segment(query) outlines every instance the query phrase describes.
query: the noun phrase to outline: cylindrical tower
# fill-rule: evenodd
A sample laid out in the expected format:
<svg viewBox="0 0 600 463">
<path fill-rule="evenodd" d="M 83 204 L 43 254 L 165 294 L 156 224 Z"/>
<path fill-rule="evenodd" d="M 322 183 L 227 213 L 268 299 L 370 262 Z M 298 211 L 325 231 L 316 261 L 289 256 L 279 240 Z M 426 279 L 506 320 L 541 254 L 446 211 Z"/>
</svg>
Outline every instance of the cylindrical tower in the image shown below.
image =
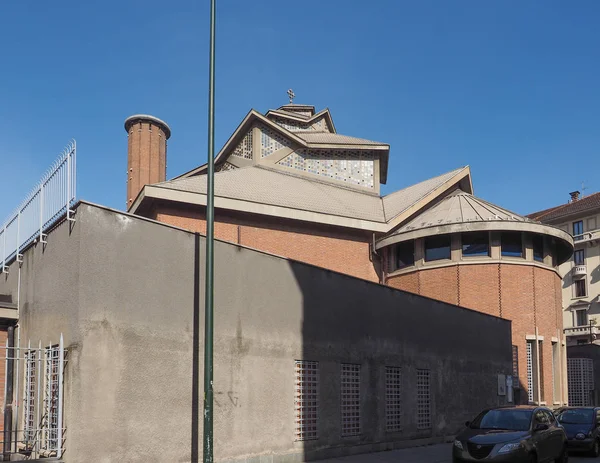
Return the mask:
<svg viewBox="0 0 600 463">
<path fill-rule="evenodd" d="M 128 211 L 142 188 L 148 184 L 158 183 L 166 180 L 166 163 L 167 141 L 171 135 L 171 131 L 167 123 L 151 115 L 136 114 L 129 117 L 125 120 L 124 127 L 128 134 L 127 196 L 126 202 Z"/>
</svg>

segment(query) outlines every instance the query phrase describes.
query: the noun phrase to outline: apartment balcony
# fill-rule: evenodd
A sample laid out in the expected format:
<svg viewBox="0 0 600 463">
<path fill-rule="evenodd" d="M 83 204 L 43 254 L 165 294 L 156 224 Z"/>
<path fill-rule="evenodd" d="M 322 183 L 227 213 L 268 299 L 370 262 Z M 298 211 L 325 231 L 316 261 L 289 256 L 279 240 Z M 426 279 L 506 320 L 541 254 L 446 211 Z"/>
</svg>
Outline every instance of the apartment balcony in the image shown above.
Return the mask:
<svg viewBox="0 0 600 463">
<path fill-rule="evenodd" d="M 590 325 L 583 325 L 585 326 L 572 327 L 564 329 L 565 336 L 569 337 L 572 336 L 589 336 L 590 332 Z M 597 326 L 592 326 L 592 334 L 600 334 L 600 330 Z"/>
<path fill-rule="evenodd" d="M 587 266 L 585 265 L 575 265 L 572 270 L 572 277 L 578 279 L 586 277 L 587 273 Z"/>
</svg>

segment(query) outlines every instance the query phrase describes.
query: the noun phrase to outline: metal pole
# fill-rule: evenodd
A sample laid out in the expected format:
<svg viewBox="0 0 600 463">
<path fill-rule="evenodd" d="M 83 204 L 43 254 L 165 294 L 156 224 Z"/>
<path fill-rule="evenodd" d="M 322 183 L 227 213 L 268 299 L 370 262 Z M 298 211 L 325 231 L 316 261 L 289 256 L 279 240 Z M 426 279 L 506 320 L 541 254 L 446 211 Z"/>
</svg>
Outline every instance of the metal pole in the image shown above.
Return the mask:
<svg viewBox="0 0 600 463">
<path fill-rule="evenodd" d="M 214 324 L 213 320 L 214 272 L 214 108 L 215 86 L 215 30 L 216 0 L 211 0 L 210 13 L 210 44 L 209 67 L 209 97 L 208 120 L 207 200 L 206 217 L 207 228 L 206 239 L 205 324 L 204 369 L 204 400 L 203 443 L 203 462 L 208 463 L 213 463 L 213 332 Z"/>
</svg>

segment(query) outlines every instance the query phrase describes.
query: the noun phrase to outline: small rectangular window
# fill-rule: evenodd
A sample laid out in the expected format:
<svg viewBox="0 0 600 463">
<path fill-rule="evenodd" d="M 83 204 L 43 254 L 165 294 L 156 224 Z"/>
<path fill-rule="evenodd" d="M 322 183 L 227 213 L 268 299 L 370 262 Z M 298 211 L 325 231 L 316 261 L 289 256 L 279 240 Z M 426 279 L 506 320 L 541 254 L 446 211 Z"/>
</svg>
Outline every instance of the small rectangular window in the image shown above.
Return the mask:
<svg viewBox="0 0 600 463">
<path fill-rule="evenodd" d="M 573 233 L 574 241 L 577 241 L 583 239 L 583 221 L 579 220 L 581 221 L 573 222 Z"/>
<path fill-rule="evenodd" d="M 588 317 L 587 310 L 576 310 L 576 326 L 586 326 L 588 323 Z"/>
<path fill-rule="evenodd" d="M 438 235 L 438 236 L 425 237 L 425 261 L 432 261 L 446 259 L 451 259 L 451 235 Z"/>
<path fill-rule="evenodd" d="M 575 280 L 575 297 L 586 297 L 587 295 L 586 287 L 586 283 L 585 279 L 580 279 L 582 280 Z"/>
<path fill-rule="evenodd" d="M 296 372 L 295 408 L 296 414 L 296 440 L 301 441 L 312 440 L 318 438 L 318 418 L 319 396 L 318 392 L 319 384 L 319 375 L 318 362 L 312 361 L 295 361 Z"/>
<path fill-rule="evenodd" d="M 417 369 L 417 429 L 427 429 L 431 428 L 431 404 L 430 381 L 430 370 L 426 369 Z"/>
<path fill-rule="evenodd" d="M 544 244 L 543 237 L 536 234 L 532 236 L 532 240 L 533 256 L 534 260 L 539 262 L 543 262 L 544 258 Z"/>
<path fill-rule="evenodd" d="M 402 410 L 401 391 L 401 369 L 398 367 L 386 367 L 386 432 L 397 432 L 401 431 Z"/>
<path fill-rule="evenodd" d="M 396 244 L 396 268 L 397 270 L 405 268 L 414 265 L 414 240 L 404 242 Z"/>
<path fill-rule="evenodd" d="M 512 363 L 513 387 L 515 388 L 519 388 L 519 373 L 518 350 L 518 346 L 514 345 L 512 347 Z"/>
<path fill-rule="evenodd" d="M 501 255 L 509 257 L 523 257 L 522 234 L 519 232 L 503 232 L 501 236 Z"/>
<path fill-rule="evenodd" d="M 489 232 L 471 232 L 471 233 L 462 233 L 462 254 L 467 257 L 476 256 L 489 256 Z"/>
<path fill-rule="evenodd" d="M 573 256 L 575 265 L 584 265 L 585 263 L 585 250 L 583 249 L 577 249 L 579 250 L 575 250 Z"/>
<path fill-rule="evenodd" d="M 537 352 L 539 359 L 539 377 L 538 382 L 539 380 L 540 396 L 540 401 L 545 401 L 544 377 L 544 373 L 543 350 L 543 341 L 538 341 L 538 348 Z"/>
<path fill-rule="evenodd" d="M 341 377 L 341 415 L 342 435 L 343 437 L 360 435 L 361 431 L 360 420 L 360 365 L 352 364 L 342 364 Z"/>
</svg>

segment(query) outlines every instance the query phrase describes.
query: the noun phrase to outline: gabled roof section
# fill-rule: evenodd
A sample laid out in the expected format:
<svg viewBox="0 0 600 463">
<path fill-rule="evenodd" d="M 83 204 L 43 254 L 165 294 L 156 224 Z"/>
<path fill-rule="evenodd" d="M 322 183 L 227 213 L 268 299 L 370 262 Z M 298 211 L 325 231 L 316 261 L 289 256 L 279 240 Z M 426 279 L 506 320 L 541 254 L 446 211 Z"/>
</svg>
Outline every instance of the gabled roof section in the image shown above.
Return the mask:
<svg viewBox="0 0 600 463">
<path fill-rule="evenodd" d="M 283 118 L 290 121 L 294 121 L 309 124 L 316 121 L 322 117 L 324 117 L 330 132 L 336 133 L 336 129 L 329 109 L 327 108 L 315 114 L 313 106 L 304 106 L 307 108 L 312 108 L 311 112 L 311 116 L 304 115 L 300 113 L 295 113 L 282 108 L 290 107 L 287 105 L 279 108 L 279 109 L 267 111 L 265 116 L 270 119 L 273 119 L 277 117 Z M 300 105 L 292 105 L 296 107 Z"/>
<path fill-rule="evenodd" d="M 543 222 L 559 221 L 560 218 L 578 214 L 582 214 L 588 211 L 596 211 L 600 210 L 600 193 L 595 193 L 577 200 L 527 215 L 526 217 Z"/>
<path fill-rule="evenodd" d="M 460 187 L 466 191 L 473 192 L 469 167 L 466 166 L 452 171 L 416 184 L 390 194 L 382 198 L 384 208 L 387 222 L 399 224 L 432 201 L 447 192 L 455 188 Z"/>
</svg>

